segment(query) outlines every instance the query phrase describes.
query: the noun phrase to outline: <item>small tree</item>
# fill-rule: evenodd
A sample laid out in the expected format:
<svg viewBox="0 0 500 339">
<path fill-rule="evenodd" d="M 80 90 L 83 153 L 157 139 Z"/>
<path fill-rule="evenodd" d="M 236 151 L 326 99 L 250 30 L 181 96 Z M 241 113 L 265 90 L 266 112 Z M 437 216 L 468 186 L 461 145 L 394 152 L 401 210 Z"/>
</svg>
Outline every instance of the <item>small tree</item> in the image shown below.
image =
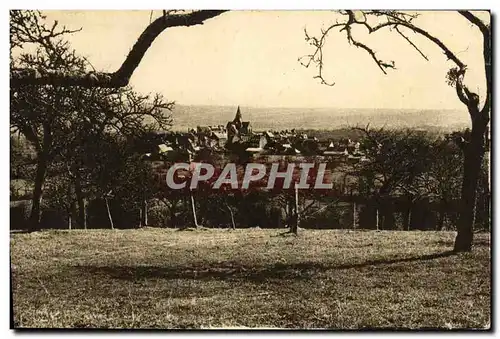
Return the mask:
<svg viewBox="0 0 500 339">
<path fill-rule="evenodd" d="M 47 206 L 66 218 L 68 227 L 68 229 L 74 228 L 74 223 L 76 207 L 76 198 L 73 185 L 71 179 L 66 171 L 62 171 L 61 173 L 51 176 L 47 181 L 45 191 L 46 189 Z"/>
<path fill-rule="evenodd" d="M 445 222 L 453 203 L 460 199 L 460 184 L 463 179 L 463 153 L 454 141 L 456 137 L 448 135 L 443 138 L 436 139 L 432 144 L 431 152 L 433 160 L 428 167 L 426 175 L 423 179 L 423 181 L 428 190 L 436 197 L 439 203 L 438 207 L 439 209 L 438 216 L 437 229 L 442 230 L 445 226 Z M 456 217 L 452 219 L 456 222 Z"/>
<path fill-rule="evenodd" d="M 41 212 L 41 205 L 42 195 L 48 168 L 50 164 L 65 144 L 66 138 L 66 133 L 73 108 L 66 98 L 71 97 L 73 91 L 48 85 L 43 87 L 25 86 L 16 90 L 11 90 L 11 127 L 23 134 L 34 147 L 36 155 L 36 172 L 34 178 L 34 187 L 32 207 L 30 218 L 30 228 L 34 230 L 38 228 Z M 72 52 L 69 52 L 66 44 L 57 44 L 53 50 L 42 46 L 38 49 L 36 55 L 22 54 L 20 58 L 20 64 L 37 65 L 41 67 L 61 68 L 66 67 L 71 69 L 83 67 L 81 60 L 77 60 Z"/>
<path fill-rule="evenodd" d="M 360 193 L 373 197 L 377 214 L 381 217 L 376 219 L 377 229 L 386 227 L 386 222 L 392 213 L 387 203 L 391 195 L 404 195 L 409 205 L 405 214 L 405 228 L 409 227 L 412 204 L 422 196 L 427 193 L 424 188 L 421 179 L 433 161 L 431 154 L 431 138 L 427 135 L 418 131 L 406 130 L 394 130 L 361 128 L 357 127 L 364 135 L 361 141 L 361 147 L 364 152 L 367 161 L 360 162 L 354 166 L 353 174 L 358 176 Z"/>
<path fill-rule="evenodd" d="M 95 163 L 106 159 L 97 155 L 107 148 L 103 146 L 103 140 L 109 144 L 110 139 L 128 138 L 139 135 L 153 129 L 168 129 L 172 122 L 169 112 L 173 106 L 172 102 L 167 102 L 159 95 L 141 95 L 128 88 L 117 89 L 73 87 L 63 87 L 37 82 L 11 87 L 11 127 L 23 134 L 34 147 L 36 155 L 36 173 L 34 177 L 33 203 L 30 219 L 30 229 L 37 230 L 41 212 L 40 206 L 48 169 L 52 164 L 62 162 L 66 164 L 74 185 L 79 208 L 79 223 L 85 228 L 85 191 L 90 184 L 92 170 L 96 168 Z M 20 54 L 11 58 L 11 74 L 15 73 L 17 68 L 24 67 L 43 74 L 55 74 L 63 72 L 83 74 L 92 66 L 84 58 L 77 56 L 68 43 L 63 40 L 64 35 L 73 32 L 65 29 L 57 30 L 57 22 L 50 28 L 46 27 L 42 15 L 38 12 L 12 11 L 11 16 L 11 51 L 21 49 Z M 35 44 L 35 53 L 24 52 L 23 47 L 27 44 Z"/>
</svg>

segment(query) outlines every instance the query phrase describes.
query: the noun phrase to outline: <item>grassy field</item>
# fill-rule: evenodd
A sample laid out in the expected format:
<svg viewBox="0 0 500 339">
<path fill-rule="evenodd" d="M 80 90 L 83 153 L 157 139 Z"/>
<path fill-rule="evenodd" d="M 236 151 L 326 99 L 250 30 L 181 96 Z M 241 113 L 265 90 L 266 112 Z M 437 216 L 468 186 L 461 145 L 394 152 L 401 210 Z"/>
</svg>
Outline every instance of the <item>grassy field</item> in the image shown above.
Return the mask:
<svg viewBox="0 0 500 339">
<path fill-rule="evenodd" d="M 232 328 L 253 327 L 358 329 L 363 328 L 488 328 L 490 323 L 490 243 L 488 234 L 477 234 L 473 253 L 453 255 L 448 252 L 453 246 L 454 232 L 416 232 L 313 230 L 302 230 L 298 237 L 282 234 L 283 230 L 208 230 L 184 231 L 145 228 L 141 230 L 46 231 L 28 234 L 11 234 L 11 258 L 14 327 L 170 328 Z"/>
</svg>

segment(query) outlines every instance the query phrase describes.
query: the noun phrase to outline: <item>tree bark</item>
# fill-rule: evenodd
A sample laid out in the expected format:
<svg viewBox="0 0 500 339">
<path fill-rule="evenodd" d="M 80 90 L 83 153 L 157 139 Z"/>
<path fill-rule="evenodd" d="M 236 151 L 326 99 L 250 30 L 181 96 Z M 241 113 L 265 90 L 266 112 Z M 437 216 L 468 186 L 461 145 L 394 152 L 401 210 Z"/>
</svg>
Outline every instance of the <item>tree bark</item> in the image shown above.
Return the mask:
<svg viewBox="0 0 500 339">
<path fill-rule="evenodd" d="M 407 203 L 406 210 L 404 214 L 404 224 L 403 229 L 405 229 L 408 231 L 410 231 L 411 225 L 411 218 L 413 203 L 412 199 L 409 196 L 407 199 Z"/>
<path fill-rule="evenodd" d="M 438 218 L 436 228 L 437 231 L 441 231 L 444 229 L 444 225 L 446 214 L 446 208 L 447 204 L 443 201 L 441 201 L 439 205 Z"/>
<path fill-rule="evenodd" d="M 234 214 L 232 210 L 227 202 L 225 204 L 230 214 L 231 220 L 231 226 L 233 230 L 236 229 L 234 218 Z"/>
<path fill-rule="evenodd" d="M 461 202 L 460 215 L 457 226 L 457 234 L 454 247 L 454 252 L 467 252 L 472 250 L 473 234 L 475 211 L 475 207 L 477 192 L 477 187 L 482 161 L 484 154 L 484 139 L 487 123 L 487 119 L 480 119 L 479 111 L 470 114 L 473 118 L 470 140 L 464 147 L 464 173 L 461 194 Z"/>
<path fill-rule="evenodd" d="M 357 206 L 356 201 L 353 201 L 353 230 L 357 229 L 356 228 L 357 222 Z"/>
<path fill-rule="evenodd" d="M 75 169 L 74 173 L 75 175 L 75 194 L 77 199 L 78 209 L 78 219 L 77 223 L 78 223 L 80 228 L 85 229 L 87 229 L 87 220 L 86 205 L 85 198 L 84 198 L 81 186 L 81 179 L 79 175 L 78 169 Z"/>
<path fill-rule="evenodd" d="M 148 213 L 147 200 L 143 199 L 142 204 L 140 211 L 141 220 L 140 221 L 140 227 L 143 227 L 148 225 Z"/>
<path fill-rule="evenodd" d="M 295 234 L 296 236 L 298 233 L 298 229 L 300 222 L 299 204 L 298 193 L 298 187 L 295 187 L 294 202 L 293 208 L 292 221 L 290 227 L 290 232 Z"/>
<path fill-rule="evenodd" d="M 412 209 L 411 205 L 408 212 L 408 231 L 410 231 L 411 227 L 412 210 Z"/>
<path fill-rule="evenodd" d="M 492 52 L 491 47 L 491 24 L 487 25 L 469 11 L 460 11 L 460 13 L 474 25 L 479 28 L 483 36 L 483 48 L 484 68 L 487 86 L 486 91 L 486 96 L 483 108 L 479 111 L 479 97 L 470 92 L 462 83 L 460 78 L 457 79 L 456 87 L 458 96 L 461 102 L 467 106 L 472 122 L 472 128 L 470 142 L 465 145 L 464 154 L 464 175 L 462 184 L 460 217 L 457 226 L 457 236 L 455 240 L 454 252 L 467 252 L 472 250 L 473 232 L 478 179 L 485 150 L 485 136 L 490 118 L 492 91 L 492 63 L 491 56 Z"/>
<path fill-rule="evenodd" d="M 387 208 L 386 207 L 386 200 L 389 195 L 389 191 L 388 184 L 384 183 L 378 192 L 374 199 L 376 208 L 376 227 L 377 231 L 378 231 L 385 228 L 386 212 Z"/>
<path fill-rule="evenodd" d="M 485 153 L 487 170 L 487 199 L 485 207 L 487 219 L 488 229 L 489 232 L 491 229 L 491 130 L 488 124 L 485 139 L 486 149 Z"/>
<path fill-rule="evenodd" d="M 377 229 L 385 230 L 389 230 L 393 228 L 393 224 L 394 224 L 393 220 L 394 218 L 392 204 L 388 195 L 385 195 L 381 197 L 379 207 L 377 210 L 378 214 L 379 222 L 379 228 Z"/>
<path fill-rule="evenodd" d="M 76 203 L 72 198 L 72 201 L 71 201 L 67 212 L 68 216 L 68 229 L 70 229 L 70 230 L 74 228 L 74 224 L 73 221 L 77 219 L 75 217 L 77 213 L 76 204 Z M 69 185 L 69 195 L 67 196 L 71 197 L 71 185 Z"/>
<path fill-rule="evenodd" d="M 111 229 L 114 229 L 114 225 L 112 217 L 109 206 L 108 198 L 103 199 L 105 200 L 106 210 L 107 210 L 108 218 L 110 225 Z"/>
<path fill-rule="evenodd" d="M 29 220 L 29 231 L 36 231 L 40 230 L 41 208 L 43 189 L 47 172 L 48 163 L 46 157 L 42 154 L 40 154 L 37 163 L 35 179 L 33 195 L 32 200 L 32 207 Z"/>
<path fill-rule="evenodd" d="M 196 228 L 199 227 L 197 219 L 196 209 L 194 197 L 192 190 L 190 193 L 191 205 L 192 209 L 193 221 L 194 225 Z"/>
<path fill-rule="evenodd" d="M 176 214 L 177 210 L 177 202 L 172 202 L 170 207 L 169 209 L 171 217 L 170 218 L 170 224 L 171 224 L 173 228 L 177 228 L 177 218 Z"/>
</svg>

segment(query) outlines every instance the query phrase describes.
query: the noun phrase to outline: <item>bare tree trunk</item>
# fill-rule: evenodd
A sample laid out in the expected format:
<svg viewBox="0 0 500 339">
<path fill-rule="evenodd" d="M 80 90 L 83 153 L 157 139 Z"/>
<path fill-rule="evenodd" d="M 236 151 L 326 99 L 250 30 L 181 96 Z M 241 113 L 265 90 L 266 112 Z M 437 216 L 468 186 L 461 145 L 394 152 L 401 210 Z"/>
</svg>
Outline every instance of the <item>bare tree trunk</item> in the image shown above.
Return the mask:
<svg viewBox="0 0 500 339">
<path fill-rule="evenodd" d="M 287 227 L 291 230 L 292 226 L 291 227 L 293 215 L 293 202 L 287 197 L 285 209 L 286 219 L 287 223 Z"/>
<path fill-rule="evenodd" d="M 296 234 L 298 231 L 298 229 L 300 225 L 300 216 L 301 218 L 300 211 L 298 189 L 297 185 L 296 184 L 295 191 L 295 204 L 296 220 Z"/>
<path fill-rule="evenodd" d="M 147 202 L 144 198 L 144 200 L 142 200 L 140 209 L 139 210 L 139 228 L 147 226 L 148 222 L 148 217 L 147 212 L 148 214 L 147 207 Z"/>
<path fill-rule="evenodd" d="M 78 220 L 76 218 L 77 213 L 76 202 L 73 200 L 72 200 L 69 206 L 69 208 L 67 212 L 68 214 L 68 228 L 70 229 L 74 228 L 74 220 Z M 69 195 L 71 198 L 71 184 L 69 187 Z M 78 224 L 76 224 L 76 227 L 78 227 Z"/>
<path fill-rule="evenodd" d="M 445 212 L 443 211 L 439 211 L 439 213 L 437 225 L 436 230 L 438 231 L 442 231 L 444 227 L 445 216 Z"/>
<path fill-rule="evenodd" d="M 353 201 L 353 230 L 355 230 L 357 225 L 357 206 L 356 201 Z"/>
<path fill-rule="evenodd" d="M 110 225 L 111 229 L 114 229 L 114 225 L 112 217 L 109 206 L 108 198 L 103 199 L 105 200 L 106 209 L 107 209 L 108 218 Z"/>
<path fill-rule="evenodd" d="M 376 230 L 379 231 L 379 210 L 377 205 L 376 210 Z"/>
<path fill-rule="evenodd" d="M 486 206 L 485 206 L 487 218 L 487 230 L 490 231 L 491 231 L 491 196 L 490 183 L 488 183 L 488 189 Z"/>
<path fill-rule="evenodd" d="M 491 228 L 491 134 L 490 125 L 488 124 L 485 139 L 486 137 L 486 154 L 485 152 L 487 171 L 487 201 L 485 207 L 487 216 L 488 232 Z"/>
<path fill-rule="evenodd" d="M 81 201 L 81 203 L 82 215 L 80 216 L 83 223 L 83 228 L 86 230 L 88 226 L 87 224 L 88 216 L 88 206 L 87 201 L 84 197 Z"/>
<path fill-rule="evenodd" d="M 486 123 L 477 120 L 480 118 L 475 115 L 477 118 L 473 121 L 471 134 L 469 143 L 465 145 L 464 154 L 464 172 L 461 195 L 461 202 L 460 215 L 457 226 L 457 234 L 454 247 L 454 252 L 466 252 L 471 251 L 472 247 L 476 197 L 478 180 L 484 153 L 484 139 L 486 128 Z"/>
<path fill-rule="evenodd" d="M 411 222 L 412 212 L 413 203 L 411 198 L 408 198 L 406 202 L 407 202 L 406 210 L 404 213 L 404 222 L 403 229 L 405 229 L 408 231 L 410 231 L 411 226 Z"/>
<path fill-rule="evenodd" d="M 143 200 L 142 211 L 143 209 L 142 216 L 142 221 L 141 221 L 143 226 L 148 226 L 148 204 L 146 199 Z"/>
<path fill-rule="evenodd" d="M 295 190 L 294 199 L 293 216 L 291 222 L 292 220 L 290 227 L 290 232 L 295 234 L 296 236 L 298 233 L 298 229 L 300 222 L 299 204 L 298 193 L 298 188 L 296 185 Z"/>
<path fill-rule="evenodd" d="M 226 207 L 228 210 L 230 214 L 231 218 L 231 226 L 233 230 L 236 229 L 234 218 L 234 214 L 232 210 L 227 202 L 225 202 Z"/>
<path fill-rule="evenodd" d="M 197 219 L 196 208 L 195 203 L 194 196 L 192 191 L 190 191 L 190 195 L 192 211 L 194 225 L 195 227 L 199 227 Z"/>
<path fill-rule="evenodd" d="M 71 182 L 70 182 L 67 187 L 67 197 L 70 201 L 68 205 L 66 210 L 67 216 L 67 220 L 68 228 L 70 231 L 73 227 L 73 221 L 74 217 L 76 214 L 76 203 L 74 199 L 73 198 L 73 186 Z"/>
<path fill-rule="evenodd" d="M 43 190 L 47 169 L 48 164 L 45 156 L 39 154 L 39 158 L 37 161 L 36 171 L 32 201 L 32 206 L 29 221 L 29 231 L 36 231 L 40 229 L 41 209 Z"/>
<path fill-rule="evenodd" d="M 173 228 L 177 228 L 177 218 L 176 214 L 177 210 L 177 202 L 173 202 L 172 200 L 172 202 L 169 209 L 170 213 L 170 223 Z"/>
<path fill-rule="evenodd" d="M 407 226 L 407 230 L 410 231 L 411 227 L 412 210 L 412 207 L 411 204 L 408 210 L 408 215 Z"/>
<path fill-rule="evenodd" d="M 446 214 L 446 210 L 447 210 L 446 206 L 447 206 L 446 202 L 443 200 L 441 200 L 438 206 L 438 218 L 436 226 L 436 230 L 440 231 L 444 229 L 444 225 Z"/>
<path fill-rule="evenodd" d="M 81 190 L 78 194 L 78 188 L 76 193 L 77 197 L 78 211 L 78 223 L 82 229 L 87 229 L 87 216 L 86 203 L 85 199 L 81 194 Z"/>
<path fill-rule="evenodd" d="M 87 229 L 87 215 L 85 198 L 82 191 L 81 184 L 81 178 L 80 178 L 78 169 L 74 169 L 75 181 L 74 179 L 75 187 L 75 194 L 77 199 L 78 209 L 78 219 L 77 223 L 79 224 L 80 228 Z"/>
</svg>

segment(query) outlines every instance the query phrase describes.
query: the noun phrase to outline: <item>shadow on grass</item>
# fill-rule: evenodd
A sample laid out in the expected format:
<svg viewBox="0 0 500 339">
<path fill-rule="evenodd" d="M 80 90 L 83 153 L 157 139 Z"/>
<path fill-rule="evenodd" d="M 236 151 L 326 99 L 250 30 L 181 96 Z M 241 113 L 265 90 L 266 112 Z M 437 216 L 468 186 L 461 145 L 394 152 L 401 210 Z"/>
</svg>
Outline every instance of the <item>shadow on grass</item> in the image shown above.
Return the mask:
<svg viewBox="0 0 500 339">
<path fill-rule="evenodd" d="M 234 281 L 241 280 L 258 282 L 261 281 L 284 280 L 305 280 L 310 279 L 321 271 L 355 269 L 373 266 L 388 265 L 400 263 L 406 263 L 436 259 L 455 255 L 452 251 L 438 253 L 407 258 L 373 260 L 360 263 L 333 265 L 329 265 L 316 262 L 308 262 L 288 264 L 280 263 L 269 265 L 253 266 L 232 262 L 202 264 L 189 266 L 76 266 L 72 268 L 79 270 L 79 273 L 95 275 L 103 275 L 113 279 L 120 279 L 133 281 L 147 279 L 183 279 L 206 280 L 214 279 L 219 280 L 230 280 Z"/>
</svg>

